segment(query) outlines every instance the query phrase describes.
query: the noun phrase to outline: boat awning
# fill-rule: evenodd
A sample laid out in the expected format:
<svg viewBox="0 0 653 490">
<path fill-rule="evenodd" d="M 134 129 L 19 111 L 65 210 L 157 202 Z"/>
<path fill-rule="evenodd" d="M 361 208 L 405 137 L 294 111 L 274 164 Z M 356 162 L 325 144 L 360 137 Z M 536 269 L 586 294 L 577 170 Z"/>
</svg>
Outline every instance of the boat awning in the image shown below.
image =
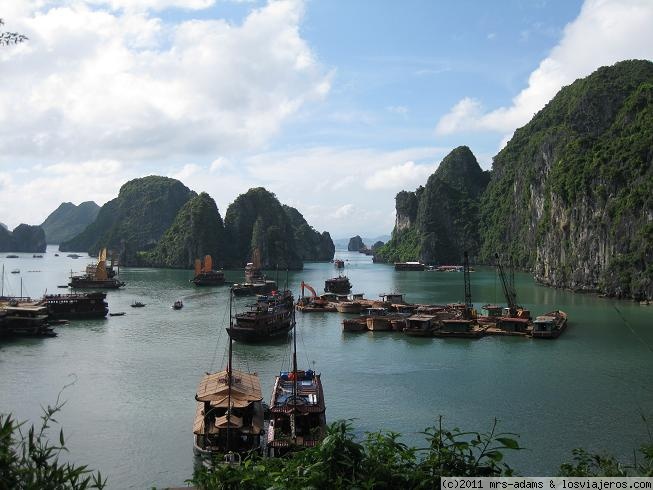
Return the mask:
<svg viewBox="0 0 653 490">
<path fill-rule="evenodd" d="M 231 395 L 232 406 L 245 406 L 253 401 L 262 400 L 262 394 L 259 377 L 255 374 L 232 370 Z M 218 404 L 224 403 L 226 407 L 229 390 L 229 383 L 227 371 L 225 370 L 219 372 L 205 375 L 200 382 L 196 395 L 197 400 L 203 402 L 215 402 Z"/>
<path fill-rule="evenodd" d="M 216 428 L 221 429 L 225 429 L 229 427 L 232 428 L 239 428 L 243 426 L 243 419 L 232 414 L 229 418 L 225 415 L 216 419 L 214 424 Z"/>
</svg>

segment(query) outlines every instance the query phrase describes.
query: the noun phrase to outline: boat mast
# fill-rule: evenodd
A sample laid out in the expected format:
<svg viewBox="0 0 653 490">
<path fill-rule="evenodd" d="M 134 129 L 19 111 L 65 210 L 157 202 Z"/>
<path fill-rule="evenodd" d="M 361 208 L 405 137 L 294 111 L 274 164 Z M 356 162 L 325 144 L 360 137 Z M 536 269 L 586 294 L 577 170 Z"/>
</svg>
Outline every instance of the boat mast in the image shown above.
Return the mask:
<svg viewBox="0 0 653 490">
<path fill-rule="evenodd" d="M 0 295 L 0 296 L 4 297 L 4 277 L 5 267 L 3 263 L 2 270 L 2 285 L 1 287 L 2 291 Z"/>
<path fill-rule="evenodd" d="M 229 315 L 229 339 L 228 362 L 227 368 L 228 388 L 228 403 L 226 416 L 227 424 L 227 433 L 226 452 L 229 453 L 230 447 L 230 433 L 231 399 L 232 377 L 232 338 L 231 334 L 232 324 L 232 307 L 233 289 L 230 287 Z"/>
<path fill-rule="evenodd" d="M 293 388 L 292 392 L 293 398 L 293 408 L 291 414 L 291 437 L 296 444 L 296 419 L 297 397 L 297 366 L 296 343 L 296 330 L 295 311 L 293 307 L 292 313 L 293 335 Z"/>
<path fill-rule="evenodd" d="M 471 310 L 473 307 L 471 292 L 470 270 L 469 263 L 468 253 L 466 250 L 464 253 L 463 271 L 464 275 L 464 299 L 466 315 L 468 319 L 471 314 Z"/>
</svg>

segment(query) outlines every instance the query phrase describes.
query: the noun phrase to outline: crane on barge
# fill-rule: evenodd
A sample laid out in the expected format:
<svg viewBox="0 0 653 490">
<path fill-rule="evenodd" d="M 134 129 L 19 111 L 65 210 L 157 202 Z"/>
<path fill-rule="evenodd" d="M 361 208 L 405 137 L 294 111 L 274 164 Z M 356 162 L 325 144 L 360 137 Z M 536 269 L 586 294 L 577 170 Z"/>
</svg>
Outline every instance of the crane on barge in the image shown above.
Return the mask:
<svg viewBox="0 0 653 490">
<path fill-rule="evenodd" d="M 530 319 L 530 312 L 517 304 L 517 296 L 514 284 L 514 277 L 511 272 L 511 281 L 507 278 L 504 270 L 501 264 L 500 258 L 498 253 L 495 253 L 496 264 L 501 281 L 504 294 L 508 307 L 508 317 L 525 318 Z"/>
</svg>

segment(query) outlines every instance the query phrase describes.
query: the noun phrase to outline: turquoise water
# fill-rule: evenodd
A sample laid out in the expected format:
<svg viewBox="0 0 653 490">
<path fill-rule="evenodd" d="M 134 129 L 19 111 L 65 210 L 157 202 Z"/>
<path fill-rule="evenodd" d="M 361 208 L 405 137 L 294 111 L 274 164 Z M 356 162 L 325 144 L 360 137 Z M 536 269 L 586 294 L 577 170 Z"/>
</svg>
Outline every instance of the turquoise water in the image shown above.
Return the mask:
<svg viewBox="0 0 653 490">
<path fill-rule="evenodd" d="M 353 419 L 357 432 L 385 429 L 403 432 L 407 443 L 420 444 L 420 432 L 443 415 L 445 426 L 484 431 L 498 418 L 500 430 L 518 433 L 526 450 L 508 455 L 508 462 L 523 475 L 553 475 L 561 462 L 570 459 L 571 448 L 581 446 L 594 451 L 608 451 L 628 459 L 635 447 L 649 439 L 642 416 L 653 422 L 653 308 L 537 286 L 527 274 L 516 274 L 519 302 L 537 315 L 558 307 L 570 315 L 569 329 L 555 342 L 505 337 L 487 337 L 479 340 L 410 338 L 393 332 L 342 334 L 340 313 L 298 314 L 298 357 L 301 367 L 312 367 L 322 373 L 329 420 Z M 143 488 L 181 484 L 193 473 L 192 428 L 195 389 L 203 372 L 223 367 L 227 337 L 224 329 L 228 313 L 228 288 L 199 289 L 189 283 L 191 271 L 140 269 L 121 270 L 126 289 L 107 293 L 110 311 L 126 311 L 126 316 L 75 322 L 59 329 L 57 338 L 9 340 L 0 342 L 0 412 L 12 412 L 20 419 L 38 420 L 41 405 L 53 404 L 63 386 L 74 381 L 61 395 L 67 402 L 60 416 L 72 460 L 83 462 L 109 476 L 109 488 Z M 338 251 L 355 291 L 371 299 L 384 292 L 402 291 L 409 302 L 440 303 L 463 300 L 462 273 L 395 272 L 390 265 L 372 264 L 369 256 Z M 52 247 L 42 260 L 23 253 L 19 259 L 0 258 L 5 267 L 5 294 L 19 294 L 21 276 L 24 290 L 35 298 L 66 283 L 70 271 L 82 271 L 88 260 L 54 256 Z M 267 401 L 276 372 L 288 367 L 289 342 L 266 346 L 234 344 L 237 365 L 258 372 Z M 503 300 L 494 269 L 480 268 L 470 276 L 475 305 Z M 304 271 L 289 274 L 290 287 L 298 294 L 302 279 L 322 291 L 324 280 L 335 275 L 332 263 L 308 263 Z M 227 280 L 242 281 L 242 271 L 226 271 Z M 176 312 L 169 307 L 177 299 L 184 299 L 184 308 Z M 129 308 L 134 299 L 146 303 L 146 308 Z M 242 298 L 235 305 L 241 309 L 250 299 Z M 8 274 L 17 267 L 21 274 Z"/>
</svg>

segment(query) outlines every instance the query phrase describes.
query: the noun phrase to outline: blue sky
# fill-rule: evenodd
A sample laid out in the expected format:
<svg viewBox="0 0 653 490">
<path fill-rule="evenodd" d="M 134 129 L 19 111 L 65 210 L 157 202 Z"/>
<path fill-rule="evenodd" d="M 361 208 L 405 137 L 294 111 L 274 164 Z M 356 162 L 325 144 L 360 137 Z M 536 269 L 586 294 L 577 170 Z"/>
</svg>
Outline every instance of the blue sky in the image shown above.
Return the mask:
<svg viewBox="0 0 653 490">
<path fill-rule="evenodd" d="M 230 201 L 250 187 L 264 185 L 283 202 L 298 208 L 315 228 L 328 231 L 335 237 L 384 235 L 393 229 L 395 193 L 422 185 L 447 153 L 459 145 L 469 145 L 484 169 L 517 128 L 523 125 L 562 87 L 602 66 L 627 58 L 653 58 L 653 3 L 647 0 L 471 1 L 345 1 L 289 0 L 257 2 L 216 0 L 15 0 L 0 12 L 7 29 L 27 33 L 29 42 L 0 50 L 0 220 L 12 228 L 22 222 L 38 224 L 63 201 L 95 200 L 99 205 L 116 196 L 121 184 L 133 178 L 153 174 L 177 177 L 193 190 L 210 192 L 223 216 Z"/>
</svg>

